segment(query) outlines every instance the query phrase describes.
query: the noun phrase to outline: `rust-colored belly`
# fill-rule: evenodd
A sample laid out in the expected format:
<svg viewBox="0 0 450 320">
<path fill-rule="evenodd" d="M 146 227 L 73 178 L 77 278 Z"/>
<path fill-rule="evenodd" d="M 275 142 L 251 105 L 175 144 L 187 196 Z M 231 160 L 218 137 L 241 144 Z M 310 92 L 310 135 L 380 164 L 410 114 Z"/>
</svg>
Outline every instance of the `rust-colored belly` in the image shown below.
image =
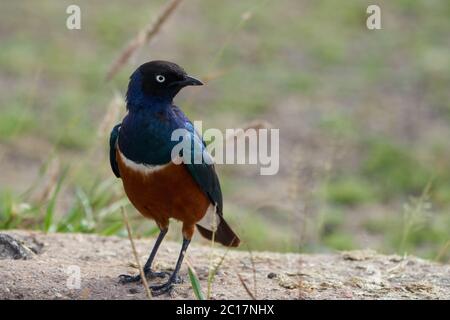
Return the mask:
<svg viewBox="0 0 450 320">
<path fill-rule="evenodd" d="M 184 164 L 178 165 L 171 163 L 155 171 L 146 173 L 128 166 L 118 148 L 116 151 L 116 158 L 126 194 L 131 202 L 142 215 L 148 218 L 154 219 L 160 227 L 167 227 L 169 222 L 169 218 L 173 218 L 181 221 L 188 225 L 193 225 L 202 219 L 206 212 L 210 204 L 209 200 L 196 183 L 188 171 Z"/>
</svg>

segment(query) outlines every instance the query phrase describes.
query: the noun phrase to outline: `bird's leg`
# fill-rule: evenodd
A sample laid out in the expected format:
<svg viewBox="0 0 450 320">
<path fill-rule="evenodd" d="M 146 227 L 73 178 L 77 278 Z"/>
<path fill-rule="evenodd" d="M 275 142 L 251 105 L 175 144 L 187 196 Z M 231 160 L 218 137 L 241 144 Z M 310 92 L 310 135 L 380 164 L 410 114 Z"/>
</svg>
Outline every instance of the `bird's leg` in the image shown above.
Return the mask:
<svg viewBox="0 0 450 320">
<path fill-rule="evenodd" d="M 182 280 L 178 275 L 183 259 L 190 242 L 190 239 L 183 237 L 183 241 L 182 246 L 175 269 L 167 282 L 161 285 L 151 286 L 150 287 L 154 296 L 160 295 L 166 293 L 170 293 L 173 289 L 174 285 L 182 282 Z"/>
<path fill-rule="evenodd" d="M 147 261 L 144 266 L 143 270 L 146 277 L 149 278 L 154 278 L 158 277 L 163 278 L 170 273 L 166 272 L 156 272 L 152 271 L 151 266 L 158 250 L 160 245 L 166 234 L 168 230 L 167 226 L 166 228 L 161 228 L 161 230 L 156 241 Z M 140 274 L 133 276 L 125 274 L 121 274 L 119 277 L 119 282 L 123 283 L 123 284 L 132 282 L 136 282 L 141 281 L 141 276 Z"/>
</svg>

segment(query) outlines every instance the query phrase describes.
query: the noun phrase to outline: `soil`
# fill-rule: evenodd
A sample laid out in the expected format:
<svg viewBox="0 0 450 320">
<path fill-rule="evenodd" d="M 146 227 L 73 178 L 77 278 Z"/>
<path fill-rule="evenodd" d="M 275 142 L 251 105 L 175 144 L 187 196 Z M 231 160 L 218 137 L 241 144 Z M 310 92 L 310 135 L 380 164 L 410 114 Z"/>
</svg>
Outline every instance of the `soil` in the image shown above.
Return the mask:
<svg viewBox="0 0 450 320">
<path fill-rule="evenodd" d="M 225 256 L 212 285 L 211 299 L 251 299 L 253 295 L 258 299 L 450 299 L 450 265 L 442 265 L 410 256 L 382 255 L 370 250 L 345 252 L 332 254 L 287 254 L 267 252 L 249 252 L 227 249 L 217 246 L 213 249 L 192 243 L 187 253 L 187 259 L 196 272 L 205 293 L 210 262 L 217 264 Z M 19 230 L 3 232 L 0 238 L 0 299 L 147 299 L 143 285 L 139 283 L 122 285 L 118 281 L 118 275 L 124 273 L 137 274 L 129 239 L 80 234 L 48 234 Z M 156 258 L 155 270 L 171 271 L 179 252 L 180 244 L 168 241 L 164 241 Z M 184 280 L 171 295 L 158 296 L 153 299 L 195 299 L 187 273 L 186 262 L 180 272 Z M 137 239 L 135 243 L 143 264 L 154 239 Z M 161 283 L 164 279 L 149 280 L 150 284 Z M 75 276 L 78 269 L 80 273 L 79 284 Z M 248 292 L 238 277 L 247 285 Z"/>
</svg>

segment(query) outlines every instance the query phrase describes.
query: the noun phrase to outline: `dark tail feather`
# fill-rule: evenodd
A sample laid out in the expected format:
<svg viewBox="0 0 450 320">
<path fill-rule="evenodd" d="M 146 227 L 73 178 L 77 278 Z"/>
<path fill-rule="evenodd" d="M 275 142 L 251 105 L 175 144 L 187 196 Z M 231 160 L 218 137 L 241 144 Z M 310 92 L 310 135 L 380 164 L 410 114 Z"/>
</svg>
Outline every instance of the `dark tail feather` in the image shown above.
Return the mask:
<svg viewBox="0 0 450 320">
<path fill-rule="evenodd" d="M 220 219 L 221 220 L 215 233 L 214 238 L 215 242 L 217 242 L 225 246 L 230 247 L 236 247 L 240 245 L 240 240 L 238 237 L 229 226 L 226 222 L 222 216 Z M 213 236 L 213 232 L 199 225 L 196 225 L 201 235 L 207 239 L 211 240 Z"/>
</svg>

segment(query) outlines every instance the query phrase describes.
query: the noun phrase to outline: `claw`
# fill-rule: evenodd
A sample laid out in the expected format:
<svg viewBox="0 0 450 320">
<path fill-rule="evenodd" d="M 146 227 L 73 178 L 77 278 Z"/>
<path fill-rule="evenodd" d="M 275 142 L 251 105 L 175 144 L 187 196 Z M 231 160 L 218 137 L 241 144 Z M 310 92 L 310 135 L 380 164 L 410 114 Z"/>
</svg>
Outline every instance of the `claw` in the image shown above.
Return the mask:
<svg viewBox="0 0 450 320">
<path fill-rule="evenodd" d="M 151 291 L 153 296 L 157 296 L 162 295 L 167 293 L 167 294 L 171 295 L 174 289 L 174 284 L 172 283 L 167 283 L 163 285 L 151 286 L 150 287 Z"/>
<path fill-rule="evenodd" d="M 125 274 L 121 274 L 120 276 L 119 274 L 119 283 L 124 284 L 128 283 L 139 282 L 141 280 L 141 276 L 139 275 L 133 276 Z"/>
<path fill-rule="evenodd" d="M 119 282 L 122 284 L 137 282 L 141 281 L 141 275 L 139 274 L 135 276 L 125 274 L 121 274 L 120 276 L 119 274 Z M 154 272 L 150 270 L 151 271 L 145 272 L 146 278 L 150 279 L 157 278 L 164 278 L 167 276 L 165 275 L 170 275 L 170 273 L 165 271 L 161 272 Z"/>
<path fill-rule="evenodd" d="M 166 293 L 170 295 L 171 295 L 175 286 L 175 284 L 179 284 L 183 282 L 182 278 L 178 276 L 174 277 L 172 277 L 165 283 L 161 285 L 156 285 L 150 286 L 151 291 L 153 296 L 158 296 Z"/>
<path fill-rule="evenodd" d="M 146 274 L 147 278 L 153 279 L 154 278 L 165 278 L 166 276 L 170 276 L 170 272 L 163 271 L 161 272 L 155 272 L 151 271 Z"/>
</svg>

